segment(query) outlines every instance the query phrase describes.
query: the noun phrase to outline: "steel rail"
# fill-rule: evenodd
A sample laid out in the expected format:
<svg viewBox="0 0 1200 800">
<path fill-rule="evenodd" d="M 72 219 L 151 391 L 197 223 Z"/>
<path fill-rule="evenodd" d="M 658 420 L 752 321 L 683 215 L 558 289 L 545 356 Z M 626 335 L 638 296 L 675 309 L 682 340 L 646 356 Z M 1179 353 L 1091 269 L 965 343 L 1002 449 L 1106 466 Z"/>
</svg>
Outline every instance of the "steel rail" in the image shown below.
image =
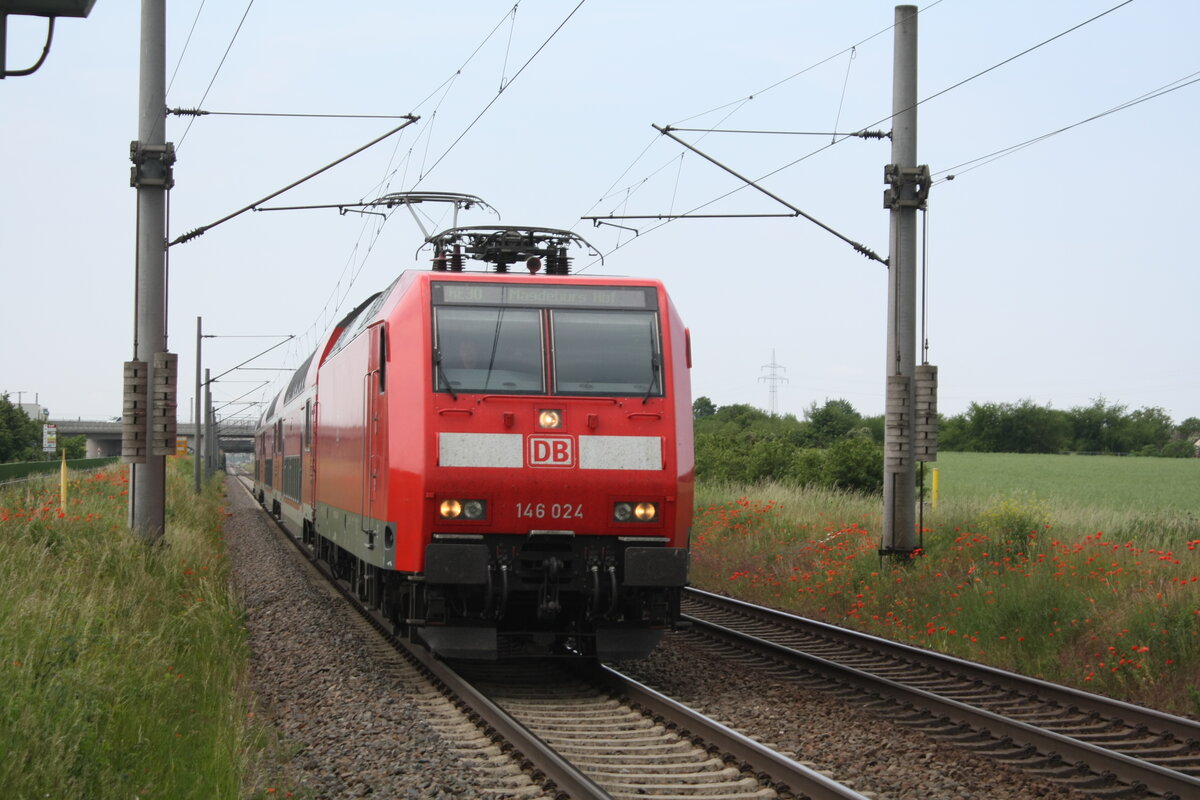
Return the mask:
<svg viewBox="0 0 1200 800">
<path fill-rule="evenodd" d="M 865 796 L 781 754 L 607 666 L 601 665 L 597 668 L 597 676 L 626 703 L 645 710 L 667 722 L 677 724 L 682 720 L 681 732 L 726 755 L 732 756 L 745 770 L 763 777 L 780 791 L 815 800 L 867 800 Z"/>
<path fill-rule="evenodd" d="M 536 780 L 552 792 L 578 800 L 611 800 L 611 795 L 571 764 L 522 724 L 486 697 L 445 663 L 437 659 L 428 651 L 394 634 L 383 621 L 360 603 L 348 585 L 332 575 L 323 563 L 318 561 L 305 545 L 292 536 L 274 516 L 267 514 L 277 533 L 285 538 L 384 638 L 423 670 L 427 676 L 455 698 L 469 715 L 493 738 L 502 737 L 528 765 Z M 251 488 L 243 476 L 234 477 L 254 500 Z"/>
<path fill-rule="evenodd" d="M 558 796 L 586 800 L 611 800 L 612 794 L 560 755 L 556 750 L 447 663 L 421 647 L 394 634 L 380 618 L 360 604 L 347 583 L 333 578 L 324 562 L 320 562 L 270 514 L 277 533 L 287 539 L 324 578 L 359 611 L 364 618 L 458 704 L 492 739 L 502 738 L 539 784 Z M 696 712 L 609 668 L 600 665 L 585 671 L 629 704 L 659 718 L 685 736 L 732 760 L 782 792 L 817 800 L 868 800 L 865 796 Z M 244 478 L 239 480 L 249 493 Z"/>
<path fill-rule="evenodd" d="M 565 793 L 576 800 L 611 800 L 611 795 L 582 772 L 567 761 L 539 737 L 488 698 L 447 664 L 436 658 L 428 651 L 405 640 L 396 641 L 441 684 L 475 714 L 483 725 L 507 741 L 554 789 Z"/>
<path fill-rule="evenodd" d="M 994 735 L 1006 737 L 1016 744 L 1033 747 L 1043 753 L 1057 755 L 1068 762 L 1081 762 L 1134 786 L 1143 788 L 1169 798 L 1200 798 L 1200 780 L 1180 772 L 1051 731 L 924 690 L 919 689 L 718 624 L 684 614 L 696 629 L 715 631 L 723 637 L 750 644 L 756 649 L 801 663 L 805 669 L 868 693 L 885 696 L 941 715 L 957 723 L 983 729 Z M 758 616 L 774 616 L 817 628 L 850 642 L 861 639 L 874 650 L 890 649 L 906 658 L 952 664 L 951 669 L 974 668 L 983 674 L 1003 676 L 1011 681 L 1019 676 L 870 636 L 714 595 L 708 595 L 722 602 L 739 607 Z M 1139 707 L 1072 690 L 1076 698 L 1111 702 L 1116 709 Z M 1187 725 L 1190 721 L 1141 708 L 1139 717 L 1151 719 L 1159 715 Z M 1042 685 L 1065 689 L 1036 679 L 1029 679 L 1024 690 L 1040 692 Z M 1193 723 L 1186 728 L 1192 735 L 1179 738 L 1192 741 L 1200 727 Z"/>
<path fill-rule="evenodd" d="M 1036 678 L 1022 675 L 948 655 L 795 615 L 689 587 L 684 590 L 684 597 L 693 596 L 703 602 L 725 605 L 778 624 L 801 625 L 828 638 L 873 651 L 890 659 L 901 656 L 938 668 L 945 669 L 970 678 L 1000 685 L 1005 688 L 1035 693 L 1039 696 L 1057 701 L 1068 707 L 1073 706 L 1099 711 L 1132 726 L 1143 726 L 1169 733 L 1182 741 L 1200 742 L 1200 723 L 1182 717 Z"/>
</svg>

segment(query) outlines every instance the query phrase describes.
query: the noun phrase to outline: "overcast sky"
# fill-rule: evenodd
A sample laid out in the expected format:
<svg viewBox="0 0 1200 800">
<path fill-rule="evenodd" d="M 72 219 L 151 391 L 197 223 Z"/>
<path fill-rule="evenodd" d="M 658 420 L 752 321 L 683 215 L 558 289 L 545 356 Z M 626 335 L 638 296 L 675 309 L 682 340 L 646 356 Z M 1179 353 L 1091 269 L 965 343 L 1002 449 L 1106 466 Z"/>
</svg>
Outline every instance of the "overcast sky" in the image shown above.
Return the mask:
<svg viewBox="0 0 1200 800">
<path fill-rule="evenodd" d="M 168 4 L 168 106 L 223 112 L 420 115 L 410 128 L 276 200 L 268 206 L 350 202 L 413 188 L 478 194 L 501 213 L 468 212 L 460 224 L 524 224 L 575 229 L 605 255 L 603 264 L 576 250 L 576 270 L 664 279 L 694 337 L 693 395 L 768 408 L 770 373 L 778 375 L 777 410 L 801 416 L 811 404 L 844 397 L 865 415 L 883 411 L 887 270 L 803 218 L 620 222 L 631 230 L 580 221 L 593 214 L 780 213 L 788 210 L 655 131 L 651 124 L 816 134 L 679 133 L 694 145 L 784 200 L 886 257 L 889 214 L 881 207 L 888 140 L 834 139 L 831 133 L 890 128 L 894 2 L 595 0 L 488 2 L 181 0 Z M 1067 409 L 1101 398 L 1134 409 L 1158 405 L 1177 421 L 1200 414 L 1200 272 L 1194 233 L 1200 208 L 1195 182 L 1200 84 L 1191 84 L 1080 125 L 1139 98 L 1200 78 L 1200 4 L 1190 0 L 941 1 L 920 6 L 918 153 L 937 179 L 928 202 L 927 360 L 940 368 L 940 411 L 961 414 L 971 402 L 1032 402 Z M 35 75 L 0 80 L 0 391 L 40 401 L 55 418 L 104 419 L 121 413 L 122 362 L 132 357 L 136 193 L 129 186 L 129 142 L 137 137 L 139 2 L 99 0 L 87 20 L 59 19 L 48 61 Z M 220 381 L 214 401 L 262 400 L 272 382 L 305 358 L 329 323 L 404 270 L 427 268 L 420 230 L 404 209 L 385 218 L 327 211 L 250 212 L 170 250 L 169 338 L 180 364 L 180 419 L 190 420 L 197 315 L 207 332 L 230 338 L 295 334 L 294 340 Z M 166 121 L 179 155 L 170 200 L 170 239 L 220 218 L 335 160 L 400 123 L 393 121 L 215 115 Z M 20 70 L 36 61 L 46 33 L 43 20 L 9 18 L 7 67 Z M 206 339 L 204 364 L 217 375 L 280 340 L 268 338 Z M 1070 127 L 993 161 L 983 158 Z M 447 227 L 451 218 L 432 208 L 429 228 Z M 233 404 L 222 415 L 256 410 Z"/>
</svg>

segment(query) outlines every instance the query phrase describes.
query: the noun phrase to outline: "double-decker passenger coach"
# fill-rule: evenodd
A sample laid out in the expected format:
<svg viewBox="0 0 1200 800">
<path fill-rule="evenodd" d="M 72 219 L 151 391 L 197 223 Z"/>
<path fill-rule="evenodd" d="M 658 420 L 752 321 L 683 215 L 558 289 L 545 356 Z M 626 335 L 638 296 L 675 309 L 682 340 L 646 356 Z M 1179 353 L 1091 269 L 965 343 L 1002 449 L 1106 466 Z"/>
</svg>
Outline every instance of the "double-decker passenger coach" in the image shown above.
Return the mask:
<svg viewBox="0 0 1200 800">
<path fill-rule="evenodd" d="M 583 241 L 565 230 L 508 228 L 453 228 L 428 239 L 436 249 L 433 271 L 408 271 L 345 318 L 269 407 L 258 432 L 256 490 L 260 500 L 385 618 L 441 655 L 484 658 L 560 654 L 611 659 L 643 656 L 678 619 L 680 590 L 686 583 L 694 475 L 688 333 L 661 282 L 645 279 L 570 275 L 567 248 Z M 466 271 L 467 259 L 485 262 L 490 270 Z"/>
</svg>

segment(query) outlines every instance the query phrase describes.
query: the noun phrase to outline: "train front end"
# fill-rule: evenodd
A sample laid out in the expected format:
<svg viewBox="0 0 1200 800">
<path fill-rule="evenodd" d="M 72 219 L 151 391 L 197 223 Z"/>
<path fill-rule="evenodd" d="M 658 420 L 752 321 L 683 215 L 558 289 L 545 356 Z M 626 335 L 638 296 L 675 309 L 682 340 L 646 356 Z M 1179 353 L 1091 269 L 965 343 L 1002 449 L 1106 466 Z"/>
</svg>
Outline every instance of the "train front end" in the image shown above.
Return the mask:
<svg viewBox="0 0 1200 800">
<path fill-rule="evenodd" d="M 449 656 L 487 658 L 558 653 L 612 659 L 643 657 L 678 619 L 680 591 L 687 581 L 689 530 L 693 505 L 693 460 L 688 335 L 661 284 L 647 280 L 544 275 L 461 274 L 427 272 L 420 295 L 428 313 L 426 468 L 423 490 L 423 573 L 413 606 L 412 629 L 437 652 Z"/>
</svg>

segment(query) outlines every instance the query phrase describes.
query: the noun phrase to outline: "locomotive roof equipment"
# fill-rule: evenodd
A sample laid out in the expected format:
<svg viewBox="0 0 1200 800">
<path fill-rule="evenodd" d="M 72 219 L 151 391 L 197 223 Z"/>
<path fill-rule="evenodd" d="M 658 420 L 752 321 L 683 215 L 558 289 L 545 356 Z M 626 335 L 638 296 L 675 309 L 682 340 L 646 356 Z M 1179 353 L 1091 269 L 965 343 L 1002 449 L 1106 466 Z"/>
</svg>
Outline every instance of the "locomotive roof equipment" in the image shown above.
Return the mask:
<svg viewBox="0 0 1200 800">
<path fill-rule="evenodd" d="M 425 244 L 434 244 L 433 270 L 460 272 L 464 269 L 463 258 L 467 257 L 490 264 L 496 273 L 507 273 L 510 265 L 524 261 L 531 274 L 536 274 L 544 263 L 547 275 L 570 275 L 570 258 L 567 254 L 571 245 L 587 248 L 588 255 L 598 257 L 603 264 L 603 257 L 596 248 L 576 233 L 562 229 L 514 226 L 466 226 L 450 228 L 427 238 Z"/>
<path fill-rule="evenodd" d="M 430 233 L 412 207 L 419 204 L 437 202 L 454 204 L 452 227 L 457 225 L 459 212 L 477 207 L 491 211 L 499 217 L 499 212 L 492 206 L 476 196 L 462 193 L 427 191 L 409 191 L 385 194 L 373 200 L 347 203 L 255 208 L 259 211 L 277 211 L 308 210 L 336 208 L 342 216 L 348 211 L 353 210 L 362 213 L 379 213 L 362 210 L 377 207 L 390 209 L 400 206 L 408 207 L 425 240 L 430 241 Z"/>
</svg>

